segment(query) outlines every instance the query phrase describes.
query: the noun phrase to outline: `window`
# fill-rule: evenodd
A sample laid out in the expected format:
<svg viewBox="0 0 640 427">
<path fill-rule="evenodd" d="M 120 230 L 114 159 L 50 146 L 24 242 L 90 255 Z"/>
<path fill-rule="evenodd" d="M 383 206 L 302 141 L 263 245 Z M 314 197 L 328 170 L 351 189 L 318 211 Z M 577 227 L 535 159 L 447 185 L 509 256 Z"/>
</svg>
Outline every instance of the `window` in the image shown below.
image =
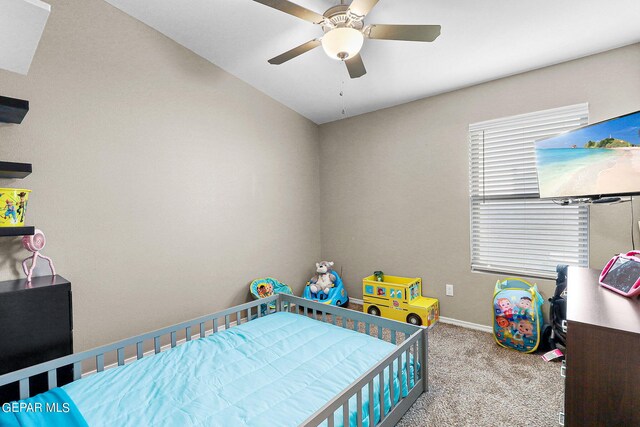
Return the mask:
<svg viewBox="0 0 640 427">
<path fill-rule="evenodd" d="M 534 144 L 536 140 L 550 137 L 588 123 L 588 104 L 581 104 L 473 124 L 469 126 L 471 264 L 472 270 L 552 278 L 556 276 L 556 264 L 588 266 L 588 207 L 577 205 L 561 206 L 553 200 L 539 200 Z"/>
<path fill-rule="evenodd" d="M 418 295 L 418 286 L 419 285 L 415 284 L 410 287 L 410 295 L 409 299 L 411 300 L 415 299 Z"/>
</svg>

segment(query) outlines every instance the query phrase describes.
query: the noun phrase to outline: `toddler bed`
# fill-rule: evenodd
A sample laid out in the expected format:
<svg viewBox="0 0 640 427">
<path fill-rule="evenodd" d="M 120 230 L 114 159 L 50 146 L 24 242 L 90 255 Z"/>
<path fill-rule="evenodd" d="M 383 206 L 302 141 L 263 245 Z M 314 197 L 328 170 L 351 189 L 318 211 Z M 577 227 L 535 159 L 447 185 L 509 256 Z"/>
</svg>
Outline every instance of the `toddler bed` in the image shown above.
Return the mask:
<svg viewBox="0 0 640 427">
<path fill-rule="evenodd" d="M 51 424 L 59 417 L 60 425 L 121 426 L 167 425 L 194 426 L 287 426 L 292 425 L 363 426 L 394 425 L 427 386 L 427 331 L 422 328 L 281 294 L 137 337 L 0 376 L 0 385 L 19 381 L 21 398 L 29 397 L 28 377 L 48 371 L 51 391 L 19 402 L 26 409 L 40 403 L 44 409 L 55 403 L 69 406 L 69 411 L 0 411 L 0 424 L 20 426 Z M 75 381 L 56 389 L 55 368 L 73 364 Z M 269 300 L 276 302 L 277 312 L 265 315 L 258 307 Z M 91 362 L 98 373 L 81 378 L 82 363 Z M 104 359 L 109 353 L 115 353 L 116 367 L 105 370 Z M 385 328 L 391 336 L 391 344 L 370 335 L 382 336 Z M 128 364 L 125 352 L 129 346 L 137 353 Z M 153 347 L 154 356 L 145 356 L 145 342 Z M 184 331 L 185 345 L 178 345 L 177 334 Z M 170 343 L 164 352 L 160 344 L 164 335 Z M 199 328 L 199 334 L 192 336 L 193 327 Z M 233 318 L 237 319 L 236 326 L 231 327 Z"/>
</svg>

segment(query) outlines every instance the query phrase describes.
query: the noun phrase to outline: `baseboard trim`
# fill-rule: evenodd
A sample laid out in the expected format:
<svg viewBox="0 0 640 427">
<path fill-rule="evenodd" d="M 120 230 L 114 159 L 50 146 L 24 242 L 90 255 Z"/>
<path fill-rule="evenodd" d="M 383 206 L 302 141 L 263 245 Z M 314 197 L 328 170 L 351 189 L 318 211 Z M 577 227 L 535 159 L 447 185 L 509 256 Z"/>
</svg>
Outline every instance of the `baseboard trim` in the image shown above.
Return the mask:
<svg viewBox="0 0 640 427">
<path fill-rule="evenodd" d="M 460 320 L 441 316 L 439 320 L 443 323 L 450 324 L 470 329 L 489 333 L 493 333 L 492 327 L 475 323 Z M 356 304 L 363 305 L 363 301 L 364 300 L 350 297 L 350 301 Z"/>
<path fill-rule="evenodd" d="M 491 326 L 483 325 L 475 323 L 460 320 L 441 316 L 439 320 L 443 323 L 463 327 L 468 329 L 477 330 L 483 332 L 490 333 L 494 332 Z"/>
</svg>

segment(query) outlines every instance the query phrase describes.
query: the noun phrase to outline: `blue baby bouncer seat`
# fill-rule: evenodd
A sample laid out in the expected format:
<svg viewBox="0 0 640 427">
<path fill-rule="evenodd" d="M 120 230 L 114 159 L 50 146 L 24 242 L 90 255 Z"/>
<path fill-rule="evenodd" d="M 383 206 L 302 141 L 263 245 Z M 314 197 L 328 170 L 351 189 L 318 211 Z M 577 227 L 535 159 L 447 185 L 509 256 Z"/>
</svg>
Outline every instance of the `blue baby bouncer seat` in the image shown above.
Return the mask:
<svg viewBox="0 0 640 427">
<path fill-rule="evenodd" d="M 323 292 L 313 293 L 310 288 L 310 283 L 308 282 L 303 291 L 303 297 L 310 300 L 321 303 L 344 307 L 348 307 L 349 298 L 346 289 L 345 289 L 341 278 L 335 270 L 329 270 L 331 274 L 335 275 L 336 279 L 334 286 L 330 289 L 328 295 Z"/>
</svg>

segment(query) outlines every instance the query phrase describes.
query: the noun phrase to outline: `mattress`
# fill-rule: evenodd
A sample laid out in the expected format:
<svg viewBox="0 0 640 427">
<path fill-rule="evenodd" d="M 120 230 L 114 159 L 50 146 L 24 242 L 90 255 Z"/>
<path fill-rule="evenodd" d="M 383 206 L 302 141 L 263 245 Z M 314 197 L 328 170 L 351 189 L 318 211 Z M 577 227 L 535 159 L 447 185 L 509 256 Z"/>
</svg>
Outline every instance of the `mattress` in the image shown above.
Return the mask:
<svg viewBox="0 0 640 427">
<path fill-rule="evenodd" d="M 293 313 L 275 313 L 201 339 L 197 339 L 150 357 L 146 357 L 129 364 L 86 377 L 62 387 L 89 426 L 93 427 L 108 426 L 295 426 L 300 424 L 368 370 L 395 350 L 395 346 L 379 339 Z M 407 394 L 407 377 L 405 371 L 398 379 L 395 365 L 394 395 L 396 402 L 401 388 L 403 396 Z M 363 425 L 368 426 L 368 387 L 363 388 Z M 375 418 L 379 420 L 380 410 L 377 376 L 374 388 Z M 350 425 L 356 425 L 355 396 L 350 402 Z M 388 384 L 385 388 L 385 414 L 391 406 Z M 342 409 L 335 412 L 335 426 L 343 426 Z"/>
</svg>

